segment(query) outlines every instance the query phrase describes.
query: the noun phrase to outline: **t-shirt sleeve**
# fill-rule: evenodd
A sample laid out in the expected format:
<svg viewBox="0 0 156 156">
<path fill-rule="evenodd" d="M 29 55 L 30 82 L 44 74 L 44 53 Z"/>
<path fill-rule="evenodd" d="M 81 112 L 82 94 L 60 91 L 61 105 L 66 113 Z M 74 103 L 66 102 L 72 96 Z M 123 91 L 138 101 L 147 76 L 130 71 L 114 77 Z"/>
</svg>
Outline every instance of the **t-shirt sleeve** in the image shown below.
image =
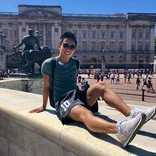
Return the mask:
<svg viewBox="0 0 156 156">
<path fill-rule="evenodd" d="M 42 64 L 41 69 L 42 74 L 44 74 L 50 76 L 52 75 L 52 62 L 51 61 L 53 60 L 50 59 L 45 60 Z"/>
</svg>

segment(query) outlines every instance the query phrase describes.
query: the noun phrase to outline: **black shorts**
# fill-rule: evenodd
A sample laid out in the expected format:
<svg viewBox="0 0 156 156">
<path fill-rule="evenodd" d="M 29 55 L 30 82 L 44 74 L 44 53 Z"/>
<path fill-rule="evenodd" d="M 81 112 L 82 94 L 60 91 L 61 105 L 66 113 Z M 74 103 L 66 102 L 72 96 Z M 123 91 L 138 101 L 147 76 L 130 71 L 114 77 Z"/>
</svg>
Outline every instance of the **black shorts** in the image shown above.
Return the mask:
<svg viewBox="0 0 156 156">
<path fill-rule="evenodd" d="M 145 83 L 144 81 L 143 85 L 147 85 L 146 81 Z"/>
<path fill-rule="evenodd" d="M 98 104 L 96 100 L 96 103 L 91 107 L 89 106 L 86 101 L 86 90 L 83 91 L 79 90 L 72 90 L 68 92 L 61 97 L 60 100 L 58 100 L 55 104 L 55 106 L 57 113 L 58 118 L 62 121 L 62 124 L 67 124 L 75 121 L 73 121 L 73 120 L 68 117 L 68 114 L 73 107 L 77 105 L 81 105 L 88 109 L 89 110 L 93 113 L 98 112 Z"/>
</svg>

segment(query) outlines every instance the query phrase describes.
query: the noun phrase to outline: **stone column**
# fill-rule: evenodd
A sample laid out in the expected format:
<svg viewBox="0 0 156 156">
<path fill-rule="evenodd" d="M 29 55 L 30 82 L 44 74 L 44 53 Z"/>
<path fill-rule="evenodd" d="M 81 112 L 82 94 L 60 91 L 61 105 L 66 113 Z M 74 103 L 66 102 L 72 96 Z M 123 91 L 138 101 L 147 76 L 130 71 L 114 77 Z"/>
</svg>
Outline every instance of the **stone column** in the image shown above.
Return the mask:
<svg viewBox="0 0 156 156">
<path fill-rule="evenodd" d="M 19 43 L 21 41 L 23 37 L 22 30 L 22 24 L 23 23 L 19 22 Z"/>
<path fill-rule="evenodd" d="M 46 26 L 47 25 L 43 24 L 43 45 L 46 45 Z"/>
<path fill-rule="evenodd" d="M 52 44 L 52 48 L 53 50 L 55 46 L 54 43 L 54 24 L 52 22 L 51 29 L 51 33 L 52 37 L 51 35 Z"/>
<path fill-rule="evenodd" d="M 29 23 L 27 22 L 25 23 L 26 29 L 26 34 L 24 35 L 28 34 L 29 27 Z"/>
<path fill-rule="evenodd" d="M 154 40 L 155 36 L 154 29 L 154 25 L 151 25 L 150 28 L 151 28 L 150 41 L 150 50 L 154 51 Z"/>
<path fill-rule="evenodd" d="M 145 46 L 146 38 L 146 30 L 144 25 L 143 28 L 143 50 L 145 50 Z"/>
<path fill-rule="evenodd" d="M 57 46 L 60 41 L 60 36 L 62 35 L 61 32 L 62 32 L 61 29 L 61 23 L 58 23 L 58 32 L 56 36 L 57 40 L 56 39 L 57 44 L 56 42 Z M 58 46 L 55 48 L 58 49 Z"/>
<path fill-rule="evenodd" d="M 139 28 L 137 24 L 136 26 L 136 50 L 138 50 L 138 28 Z"/>
<path fill-rule="evenodd" d="M 132 30 L 131 26 L 129 26 L 128 37 L 128 41 L 127 39 L 128 45 L 128 46 L 127 50 L 131 50 L 131 44 L 132 40 L 131 42 L 132 38 Z"/>
<path fill-rule="evenodd" d="M 128 46 L 129 43 L 129 26 L 127 22 L 126 29 L 126 45 L 125 49 L 127 52 L 129 45 Z"/>
</svg>

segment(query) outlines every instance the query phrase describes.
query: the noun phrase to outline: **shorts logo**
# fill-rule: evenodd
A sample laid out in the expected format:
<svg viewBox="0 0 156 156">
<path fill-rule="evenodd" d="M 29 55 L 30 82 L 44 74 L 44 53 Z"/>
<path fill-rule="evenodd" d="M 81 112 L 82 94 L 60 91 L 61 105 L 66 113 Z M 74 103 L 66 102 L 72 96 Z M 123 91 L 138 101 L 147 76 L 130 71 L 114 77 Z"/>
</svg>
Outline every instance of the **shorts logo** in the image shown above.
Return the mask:
<svg viewBox="0 0 156 156">
<path fill-rule="evenodd" d="M 67 101 L 63 102 L 64 103 L 60 106 L 64 109 L 65 112 L 70 105 L 70 102 L 68 101 Z"/>
</svg>

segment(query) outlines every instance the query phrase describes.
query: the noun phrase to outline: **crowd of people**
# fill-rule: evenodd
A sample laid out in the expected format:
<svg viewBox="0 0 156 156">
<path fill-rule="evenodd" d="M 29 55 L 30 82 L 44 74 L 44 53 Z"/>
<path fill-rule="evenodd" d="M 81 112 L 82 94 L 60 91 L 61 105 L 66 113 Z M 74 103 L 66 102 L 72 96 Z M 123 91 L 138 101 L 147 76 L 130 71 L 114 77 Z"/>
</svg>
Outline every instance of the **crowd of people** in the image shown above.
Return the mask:
<svg viewBox="0 0 156 156">
<path fill-rule="evenodd" d="M 10 70 L 8 69 L 9 70 L 0 69 L 0 80 L 4 80 L 2 79 L 7 78 L 10 76 Z"/>
<path fill-rule="evenodd" d="M 96 70 L 91 70 L 93 71 L 87 70 L 86 73 L 88 75 L 88 79 L 89 78 L 93 77 L 96 81 L 97 82 L 101 81 L 102 82 L 103 82 L 105 78 L 105 80 L 110 80 L 110 83 L 113 84 L 119 84 L 121 80 L 121 76 L 123 78 L 124 82 L 124 83 L 131 84 L 131 78 L 136 79 L 136 89 L 138 90 L 142 89 L 146 90 L 146 88 L 148 92 L 153 91 L 155 91 L 153 85 L 152 81 L 152 77 L 154 77 L 153 73 L 148 69 L 142 70 L 144 69 L 129 70 L 125 70 L 121 73 L 117 68 L 117 70 L 113 70 L 105 72 L 104 71 Z M 86 82 L 86 79 L 85 81 L 83 76 L 82 81 L 81 80 L 81 76 L 79 74 L 78 79 L 79 84 L 80 82 L 80 80 L 82 84 L 80 85 L 83 86 L 83 81 Z M 80 88 L 83 90 L 83 87 Z M 141 85 L 142 83 L 142 87 Z"/>
</svg>

